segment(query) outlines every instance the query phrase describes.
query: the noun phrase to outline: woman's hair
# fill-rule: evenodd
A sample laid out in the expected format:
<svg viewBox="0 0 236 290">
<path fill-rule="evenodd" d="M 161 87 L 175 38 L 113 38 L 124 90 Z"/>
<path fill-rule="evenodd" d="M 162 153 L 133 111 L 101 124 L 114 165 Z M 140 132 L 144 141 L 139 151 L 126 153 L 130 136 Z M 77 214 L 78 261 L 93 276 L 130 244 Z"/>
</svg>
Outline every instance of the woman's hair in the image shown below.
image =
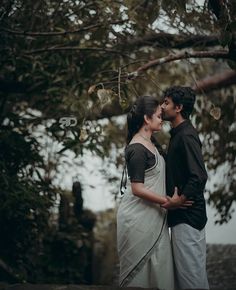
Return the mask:
<svg viewBox="0 0 236 290">
<path fill-rule="evenodd" d="M 129 143 L 133 137 L 139 130 L 143 125 L 144 123 L 144 115 L 145 115 L 150 118 L 152 117 L 152 116 L 155 112 L 158 106 L 160 105 L 158 100 L 154 97 L 150 96 L 143 96 L 138 98 L 132 107 L 127 116 L 127 144 L 129 144 Z"/>
</svg>

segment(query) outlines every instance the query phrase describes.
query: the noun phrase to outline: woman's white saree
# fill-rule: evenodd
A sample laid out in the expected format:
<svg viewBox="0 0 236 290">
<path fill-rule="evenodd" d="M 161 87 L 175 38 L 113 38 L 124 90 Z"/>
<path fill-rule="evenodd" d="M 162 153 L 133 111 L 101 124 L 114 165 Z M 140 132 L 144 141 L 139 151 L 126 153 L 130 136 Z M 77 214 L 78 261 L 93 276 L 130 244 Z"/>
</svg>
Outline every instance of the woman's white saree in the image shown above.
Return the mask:
<svg viewBox="0 0 236 290">
<path fill-rule="evenodd" d="M 174 284 L 173 265 L 170 241 L 166 217 L 167 211 L 158 205 L 144 200 L 132 194 L 130 183 L 126 184 L 128 189 L 123 196 L 117 212 L 117 234 L 118 252 L 120 263 L 120 275 L 119 279 L 121 287 L 127 287 L 131 286 L 135 287 L 167 289 L 170 290 L 174 289 Z M 160 195 L 166 196 L 165 179 L 165 161 L 157 150 L 156 157 L 156 162 L 153 167 L 145 171 L 145 186 Z"/>
</svg>

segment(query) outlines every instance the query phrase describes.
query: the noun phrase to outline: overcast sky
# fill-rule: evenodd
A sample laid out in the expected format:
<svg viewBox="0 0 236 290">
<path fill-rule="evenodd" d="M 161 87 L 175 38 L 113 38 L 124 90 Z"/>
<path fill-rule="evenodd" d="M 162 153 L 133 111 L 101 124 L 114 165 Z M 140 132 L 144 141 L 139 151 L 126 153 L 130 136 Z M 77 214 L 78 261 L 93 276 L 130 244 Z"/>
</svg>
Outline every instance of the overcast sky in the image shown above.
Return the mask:
<svg viewBox="0 0 236 290">
<path fill-rule="evenodd" d="M 115 207 L 114 198 L 110 192 L 114 189 L 113 184 L 108 184 L 100 172 L 100 170 L 104 169 L 108 171 L 117 171 L 114 164 L 110 164 L 110 168 L 106 163 L 96 156 L 93 156 L 91 152 L 87 152 L 83 157 L 84 165 L 81 167 L 75 164 L 72 166 L 68 166 L 68 168 L 64 168 L 61 175 L 57 181 L 61 186 L 67 189 L 71 189 L 73 181 L 77 180 L 82 181 L 84 189 L 83 188 L 84 207 L 90 209 L 94 211 L 99 211 Z M 231 243 L 236 244 L 236 213 L 233 214 L 231 221 L 226 224 L 222 225 L 215 225 L 214 222 L 216 218 L 214 216 L 217 211 L 207 205 L 208 218 L 208 222 L 206 228 L 206 237 L 207 243 Z M 70 159 L 75 161 L 73 154 Z M 121 175 L 121 172 L 117 172 L 118 176 Z M 234 206 L 235 210 L 236 208 L 235 204 Z"/>
</svg>

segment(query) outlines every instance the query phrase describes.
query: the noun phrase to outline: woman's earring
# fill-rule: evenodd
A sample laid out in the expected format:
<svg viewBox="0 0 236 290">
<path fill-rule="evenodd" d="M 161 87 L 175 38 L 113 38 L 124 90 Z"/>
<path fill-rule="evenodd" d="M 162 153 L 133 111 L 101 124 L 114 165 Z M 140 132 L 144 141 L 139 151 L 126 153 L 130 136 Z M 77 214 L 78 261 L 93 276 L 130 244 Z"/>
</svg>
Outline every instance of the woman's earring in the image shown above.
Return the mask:
<svg viewBox="0 0 236 290">
<path fill-rule="evenodd" d="M 144 126 L 144 131 L 148 132 L 146 131 L 148 131 L 148 126 Z"/>
</svg>

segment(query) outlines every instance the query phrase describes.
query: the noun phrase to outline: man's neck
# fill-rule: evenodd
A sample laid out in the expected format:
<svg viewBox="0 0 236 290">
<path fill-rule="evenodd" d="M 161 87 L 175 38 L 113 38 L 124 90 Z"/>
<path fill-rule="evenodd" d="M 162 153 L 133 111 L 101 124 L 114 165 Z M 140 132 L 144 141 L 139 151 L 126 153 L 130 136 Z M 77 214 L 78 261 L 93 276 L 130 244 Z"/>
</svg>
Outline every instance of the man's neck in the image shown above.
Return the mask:
<svg viewBox="0 0 236 290">
<path fill-rule="evenodd" d="M 178 116 L 178 117 L 174 119 L 171 123 L 171 127 L 174 128 L 176 127 L 185 121 L 184 117 L 183 119 L 182 116 Z"/>
</svg>

